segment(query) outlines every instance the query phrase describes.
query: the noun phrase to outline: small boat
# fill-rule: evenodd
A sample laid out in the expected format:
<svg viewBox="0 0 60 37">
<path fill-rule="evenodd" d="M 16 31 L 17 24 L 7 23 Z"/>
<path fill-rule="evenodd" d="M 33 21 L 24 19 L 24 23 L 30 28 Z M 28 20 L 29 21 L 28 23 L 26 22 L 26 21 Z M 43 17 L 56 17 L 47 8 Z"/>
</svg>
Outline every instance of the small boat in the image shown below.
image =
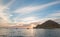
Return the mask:
<svg viewBox="0 0 60 37">
<path fill-rule="evenodd" d="M 27 29 L 29 29 L 28 27 Z"/>
</svg>

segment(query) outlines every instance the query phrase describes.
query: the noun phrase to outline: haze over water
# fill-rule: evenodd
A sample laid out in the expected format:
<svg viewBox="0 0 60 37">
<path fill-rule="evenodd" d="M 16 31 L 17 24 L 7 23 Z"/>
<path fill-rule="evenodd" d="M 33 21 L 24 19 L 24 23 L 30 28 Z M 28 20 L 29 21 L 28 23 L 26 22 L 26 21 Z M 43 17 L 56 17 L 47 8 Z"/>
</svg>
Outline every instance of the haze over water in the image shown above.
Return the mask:
<svg viewBox="0 0 60 37">
<path fill-rule="evenodd" d="M 60 37 L 60 29 L 12 29 L 14 28 L 11 29 L 7 28 L 9 29 L 5 28 L 0 28 L 0 37 Z"/>
</svg>

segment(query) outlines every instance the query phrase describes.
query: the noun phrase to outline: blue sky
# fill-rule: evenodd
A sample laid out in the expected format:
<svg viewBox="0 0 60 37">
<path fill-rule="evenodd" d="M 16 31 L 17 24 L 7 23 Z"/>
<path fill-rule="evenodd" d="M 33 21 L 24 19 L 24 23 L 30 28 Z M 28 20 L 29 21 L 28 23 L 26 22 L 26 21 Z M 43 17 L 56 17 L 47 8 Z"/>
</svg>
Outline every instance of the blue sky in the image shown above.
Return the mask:
<svg viewBox="0 0 60 37">
<path fill-rule="evenodd" d="M 4 22 L 13 23 L 21 22 L 28 23 L 40 21 L 43 22 L 43 20 L 54 19 L 60 19 L 60 0 L 0 0 L 0 19 L 1 21 L 0 22 Z"/>
</svg>

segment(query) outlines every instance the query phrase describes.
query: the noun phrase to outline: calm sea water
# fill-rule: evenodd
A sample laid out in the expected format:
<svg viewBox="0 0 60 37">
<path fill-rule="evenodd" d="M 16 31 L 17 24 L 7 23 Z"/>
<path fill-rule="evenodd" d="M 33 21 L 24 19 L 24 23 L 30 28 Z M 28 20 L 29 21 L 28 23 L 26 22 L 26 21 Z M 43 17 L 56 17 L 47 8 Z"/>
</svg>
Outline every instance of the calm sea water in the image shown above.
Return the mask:
<svg viewBox="0 0 60 37">
<path fill-rule="evenodd" d="M 0 37 L 60 37 L 60 29 L 16 29 L 10 28 L 12 29 L 8 28 L 9 29 L 5 28 L 0 28 Z"/>
</svg>

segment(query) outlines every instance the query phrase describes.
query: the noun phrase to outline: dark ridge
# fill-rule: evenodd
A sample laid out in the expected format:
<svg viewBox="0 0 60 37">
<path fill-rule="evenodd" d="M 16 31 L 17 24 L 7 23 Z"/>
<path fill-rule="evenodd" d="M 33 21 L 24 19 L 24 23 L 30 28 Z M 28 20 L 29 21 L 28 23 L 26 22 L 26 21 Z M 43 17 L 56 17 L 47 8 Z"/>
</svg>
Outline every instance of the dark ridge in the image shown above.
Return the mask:
<svg viewBox="0 0 60 37">
<path fill-rule="evenodd" d="M 60 25 L 54 21 L 50 20 L 47 21 L 40 25 L 38 25 L 35 27 L 33 28 L 60 28 Z"/>
</svg>

